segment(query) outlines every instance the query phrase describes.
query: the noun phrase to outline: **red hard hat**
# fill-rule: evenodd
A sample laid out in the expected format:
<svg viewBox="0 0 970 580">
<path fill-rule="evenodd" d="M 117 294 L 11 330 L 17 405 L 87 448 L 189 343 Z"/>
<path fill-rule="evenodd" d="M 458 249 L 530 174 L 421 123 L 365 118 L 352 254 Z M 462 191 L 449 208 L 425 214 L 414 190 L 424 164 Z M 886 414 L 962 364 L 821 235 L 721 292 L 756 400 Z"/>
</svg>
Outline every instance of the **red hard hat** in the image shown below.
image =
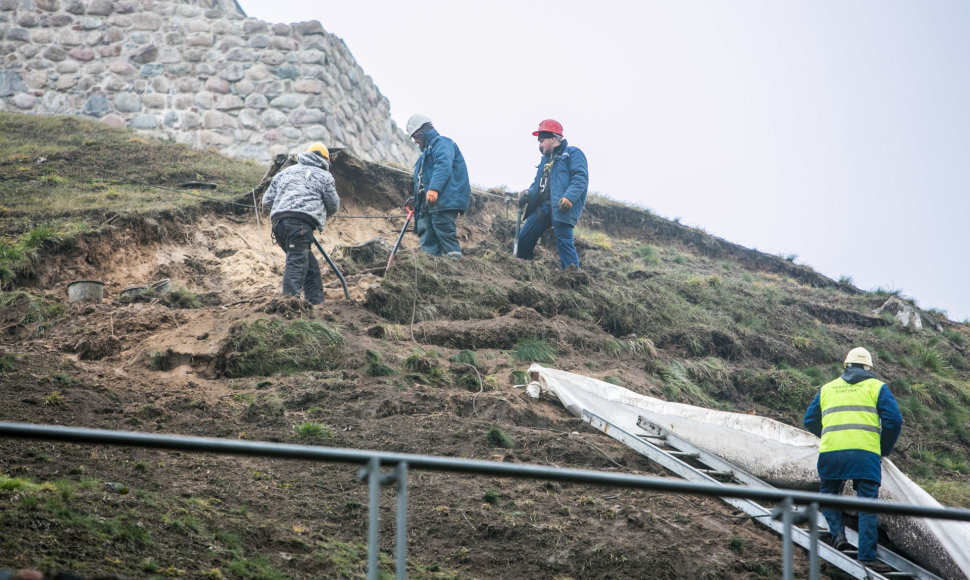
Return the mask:
<svg viewBox="0 0 970 580">
<path fill-rule="evenodd" d="M 563 126 L 558 122 L 551 119 L 547 119 L 540 122 L 539 127 L 536 131 L 533 132 L 533 136 L 538 136 L 540 132 L 550 132 L 556 134 L 561 138 L 563 135 Z"/>
</svg>

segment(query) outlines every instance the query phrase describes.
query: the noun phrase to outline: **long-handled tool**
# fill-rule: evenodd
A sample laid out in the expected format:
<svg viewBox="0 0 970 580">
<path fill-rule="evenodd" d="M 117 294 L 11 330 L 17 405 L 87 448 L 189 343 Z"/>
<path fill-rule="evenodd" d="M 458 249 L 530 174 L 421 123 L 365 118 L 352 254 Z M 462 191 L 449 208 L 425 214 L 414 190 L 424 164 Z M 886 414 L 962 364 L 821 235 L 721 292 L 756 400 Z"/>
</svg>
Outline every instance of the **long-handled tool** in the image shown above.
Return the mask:
<svg viewBox="0 0 970 580">
<path fill-rule="evenodd" d="M 413 205 L 409 203 L 406 207 L 408 213 L 407 214 L 406 221 L 403 227 L 389 256 L 385 269 L 385 273 L 389 269 L 399 247 L 415 212 Z"/>
<path fill-rule="evenodd" d="M 351 299 L 346 281 L 340 270 L 315 237 L 311 235 L 311 238 L 318 249 L 332 269 L 339 279 L 342 285 L 345 296 L 349 302 Z"/>
<path fill-rule="evenodd" d="M 520 230 L 522 213 L 522 207 L 521 203 L 518 207 L 516 226 L 515 237 L 513 248 L 513 257 L 517 257 L 517 253 L 518 247 Z"/>
</svg>

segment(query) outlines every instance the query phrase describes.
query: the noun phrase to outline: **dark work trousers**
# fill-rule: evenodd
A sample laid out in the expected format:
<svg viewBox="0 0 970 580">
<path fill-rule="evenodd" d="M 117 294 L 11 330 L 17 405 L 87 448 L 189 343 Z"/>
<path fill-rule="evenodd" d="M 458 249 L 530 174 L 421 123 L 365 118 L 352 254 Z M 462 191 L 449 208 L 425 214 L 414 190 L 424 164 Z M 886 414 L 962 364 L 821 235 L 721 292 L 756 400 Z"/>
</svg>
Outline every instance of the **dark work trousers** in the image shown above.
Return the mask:
<svg viewBox="0 0 970 580">
<path fill-rule="evenodd" d="M 573 233 L 574 227 L 568 223 L 553 220 L 550 201 L 544 201 L 525 221 L 521 228 L 518 240 L 518 258 L 530 260 L 534 258 L 534 249 L 540 237 L 548 228 L 552 227 L 554 231 L 557 251 L 561 262 L 561 267 L 564 271 L 569 265 L 574 265 L 578 268 L 580 264 L 579 258 L 574 244 Z"/>
<path fill-rule="evenodd" d="M 878 538 L 878 516 L 874 513 L 858 512 L 858 561 L 876 561 L 876 554 Z M 841 509 L 833 508 L 821 508 L 822 513 L 828 523 L 830 532 L 833 537 L 845 532 Z M 853 484 L 859 498 L 877 499 L 879 486 L 878 482 L 862 479 L 853 479 Z M 820 479 L 820 493 L 826 493 L 840 495 L 846 480 L 836 480 Z"/>
<path fill-rule="evenodd" d="M 276 241 L 286 254 L 286 260 L 283 278 L 283 295 L 300 297 L 302 291 L 307 301 L 313 304 L 322 304 L 325 299 L 320 268 L 310 249 L 313 239 L 314 227 L 307 222 L 297 218 L 283 218 L 273 223 L 272 230 Z"/>
<path fill-rule="evenodd" d="M 426 253 L 436 256 L 444 255 L 453 258 L 462 258 L 462 253 L 457 237 L 456 222 L 458 210 L 434 210 L 430 212 L 423 211 L 417 217 L 416 226 L 419 236 L 421 249 Z"/>
</svg>

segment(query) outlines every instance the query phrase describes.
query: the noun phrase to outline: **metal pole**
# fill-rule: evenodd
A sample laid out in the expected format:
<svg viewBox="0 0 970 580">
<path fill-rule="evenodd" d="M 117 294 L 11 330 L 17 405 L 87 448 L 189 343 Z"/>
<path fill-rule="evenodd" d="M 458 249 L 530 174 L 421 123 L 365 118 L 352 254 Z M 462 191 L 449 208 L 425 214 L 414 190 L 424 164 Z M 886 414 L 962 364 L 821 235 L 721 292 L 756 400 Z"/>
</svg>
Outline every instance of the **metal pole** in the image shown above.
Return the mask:
<svg viewBox="0 0 970 580">
<path fill-rule="evenodd" d="M 339 269 L 324 249 L 315 236 L 311 235 L 311 238 L 316 246 L 330 266 L 341 282 L 346 299 L 350 301 L 351 299 L 346 281 L 344 277 Z"/>
<path fill-rule="evenodd" d="M 378 580 L 378 562 L 379 546 L 378 542 L 379 524 L 380 478 L 380 461 L 378 457 L 372 457 L 365 468 L 360 471 L 359 478 L 367 477 L 369 486 L 368 558 L 368 567 L 367 576 L 368 580 Z"/>
<path fill-rule="evenodd" d="M 776 509 L 780 509 L 784 527 L 783 538 L 783 554 L 784 572 L 783 576 L 784 580 L 793 580 L 793 548 L 792 537 L 793 511 L 793 502 L 791 498 L 785 498 Z"/>
<path fill-rule="evenodd" d="M 385 273 L 389 269 L 397 251 L 407 230 L 409 224 L 414 215 L 414 207 L 409 205 L 407 208 L 408 211 L 406 221 L 389 256 L 385 269 Z"/>
<path fill-rule="evenodd" d="M 819 507 L 818 503 L 812 501 L 807 508 L 805 514 L 808 519 L 810 536 L 809 561 L 810 569 L 809 576 L 809 580 L 819 580 L 820 574 L 820 566 L 818 554 L 818 541 L 819 531 L 817 519 Z"/>
<path fill-rule="evenodd" d="M 396 546 L 396 580 L 405 580 L 407 572 L 407 547 L 408 525 L 407 521 L 408 485 L 408 462 L 399 462 L 395 470 L 395 476 L 398 487 L 396 533 L 397 537 Z"/>
</svg>

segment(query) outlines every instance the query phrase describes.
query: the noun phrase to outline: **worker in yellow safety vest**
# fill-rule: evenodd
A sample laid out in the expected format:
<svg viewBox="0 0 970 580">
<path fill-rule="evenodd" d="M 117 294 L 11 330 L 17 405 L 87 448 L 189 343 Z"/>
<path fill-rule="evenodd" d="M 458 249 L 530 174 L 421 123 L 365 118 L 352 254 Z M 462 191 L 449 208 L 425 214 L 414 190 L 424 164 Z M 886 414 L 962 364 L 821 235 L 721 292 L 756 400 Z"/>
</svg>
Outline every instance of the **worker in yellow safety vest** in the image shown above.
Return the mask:
<svg viewBox="0 0 970 580">
<path fill-rule="evenodd" d="M 886 385 L 871 372 L 873 364 L 871 355 L 865 348 L 857 347 L 849 351 L 844 363 L 845 370 L 840 377 L 823 385 L 805 413 L 803 421 L 805 428 L 821 438 L 817 467 L 819 472 L 821 493 L 841 494 L 846 481 L 851 480 L 858 497 L 876 499 L 881 481 L 881 458 L 890 454 L 901 431 L 902 421 L 897 402 Z M 891 567 L 877 560 L 876 552 L 878 519 L 876 514 L 860 512 L 858 516 L 858 561 L 875 572 L 889 572 Z M 823 507 L 822 512 L 828 524 L 833 546 L 841 550 L 851 547 L 846 538 L 841 510 Z"/>
</svg>

